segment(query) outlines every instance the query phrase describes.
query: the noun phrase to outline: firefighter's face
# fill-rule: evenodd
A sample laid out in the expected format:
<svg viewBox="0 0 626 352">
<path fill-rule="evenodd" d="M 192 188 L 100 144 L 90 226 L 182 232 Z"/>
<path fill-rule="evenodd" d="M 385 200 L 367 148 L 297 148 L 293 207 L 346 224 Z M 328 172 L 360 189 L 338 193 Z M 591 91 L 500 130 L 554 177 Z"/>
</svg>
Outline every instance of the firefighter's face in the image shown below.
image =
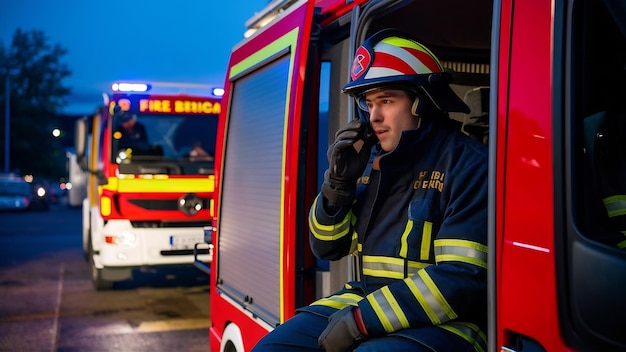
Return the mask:
<svg viewBox="0 0 626 352">
<path fill-rule="evenodd" d="M 398 145 L 402 132 L 408 130 L 417 128 L 418 118 L 411 113 L 411 108 L 414 100 L 405 91 L 397 89 L 388 89 L 382 88 L 365 94 L 365 98 L 368 108 L 370 116 L 370 123 L 380 143 L 382 149 L 386 151 L 391 151 Z"/>
<path fill-rule="evenodd" d="M 134 118 L 130 118 L 130 119 L 123 121 L 122 122 L 122 126 L 126 129 L 132 129 L 135 124 L 135 120 Z"/>
</svg>

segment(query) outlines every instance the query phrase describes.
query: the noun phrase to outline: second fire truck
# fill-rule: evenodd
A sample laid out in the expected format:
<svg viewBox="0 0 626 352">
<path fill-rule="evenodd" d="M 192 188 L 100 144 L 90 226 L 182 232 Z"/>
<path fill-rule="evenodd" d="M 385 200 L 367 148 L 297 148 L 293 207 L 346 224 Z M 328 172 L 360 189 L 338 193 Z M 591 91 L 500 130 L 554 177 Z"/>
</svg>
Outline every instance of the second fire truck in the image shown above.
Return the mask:
<svg viewBox="0 0 626 352">
<path fill-rule="evenodd" d="M 88 172 L 87 195 L 83 202 L 83 251 L 91 266 L 93 284 L 97 290 L 113 288 L 114 282 L 131 279 L 133 270 L 143 267 L 170 265 L 189 265 L 194 257 L 194 244 L 204 240 L 204 228 L 211 225 L 213 207 L 215 138 L 221 106 L 220 96 L 171 93 L 172 87 L 166 86 L 167 93 L 154 93 L 160 86 L 137 83 L 115 83 L 111 96 L 106 96 L 105 104 L 89 119 L 78 121 L 76 136 L 77 162 Z M 124 145 L 122 121 L 129 120 L 144 127 L 141 132 L 145 139 Z M 210 247 L 205 245 L 198 249 L 198 259 L 204 262 L 211 262 Z M 184 85 L 181 89 L 190 89 Z"/>
</svg>

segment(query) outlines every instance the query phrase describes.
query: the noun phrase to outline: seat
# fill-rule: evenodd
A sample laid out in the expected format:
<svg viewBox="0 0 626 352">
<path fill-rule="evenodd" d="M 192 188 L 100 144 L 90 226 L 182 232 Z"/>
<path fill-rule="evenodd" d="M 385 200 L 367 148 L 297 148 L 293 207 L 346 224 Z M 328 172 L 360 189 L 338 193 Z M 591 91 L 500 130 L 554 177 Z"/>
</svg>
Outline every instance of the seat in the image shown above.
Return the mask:
<svg viewBox="0 0 626 352">
<path fill-rule="evenodd" d="M 626 138 L 626 114 L 604 111 L 585 117 L 584 126 L 585 179 L 591 182 L 585 182 L 586 202 L 587 207 L 593 204 L 592 209 L 585 210 L 589 231 L 597 240 L 622 249 L 626 249 Z"/>
<path fill-rule="evenodd" d="M 470 109 L 470 113 L 465 115 L 461 130 L 461 131 L 485 144 L 488 144 L 489 120 L 488 112 L 489 110 L 489 87 L 485 86 L 479 86 L 466 92 L 463 99 Z"/>
</svg>

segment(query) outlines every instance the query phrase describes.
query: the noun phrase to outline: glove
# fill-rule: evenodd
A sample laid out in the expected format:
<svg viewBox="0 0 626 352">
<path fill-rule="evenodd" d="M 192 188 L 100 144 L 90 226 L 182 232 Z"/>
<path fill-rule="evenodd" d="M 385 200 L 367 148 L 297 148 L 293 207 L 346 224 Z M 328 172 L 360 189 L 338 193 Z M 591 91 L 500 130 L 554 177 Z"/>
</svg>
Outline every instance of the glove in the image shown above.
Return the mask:
<svg viewBox="0 0 626 352">
<path fill-rule="evenodd" d="M 367 337 L 367 332 L 358 307 L 349 306 L 336 312 L 329 317 L 329 323 L 318 339 L 318 343 L 321 348 L 328 352 L 344 352 L 364 341 Z"/>
<path fill-rule="evenodd" d="M 328 148 L 327 155 L 329 163 L 329 167 L 324 176 L 324 181 L 321 188 L 322 193 L 327 198 L 329 206 L 345 206 L 351 204 L 356 194 L 356 181 L 362 174 L 366 166 L 370 156 L 371 148 L 375 143 L 376 139 L 368 124 L 355 119 L 339 130 L 335 135 L 335 141 Z"/>
</svg>

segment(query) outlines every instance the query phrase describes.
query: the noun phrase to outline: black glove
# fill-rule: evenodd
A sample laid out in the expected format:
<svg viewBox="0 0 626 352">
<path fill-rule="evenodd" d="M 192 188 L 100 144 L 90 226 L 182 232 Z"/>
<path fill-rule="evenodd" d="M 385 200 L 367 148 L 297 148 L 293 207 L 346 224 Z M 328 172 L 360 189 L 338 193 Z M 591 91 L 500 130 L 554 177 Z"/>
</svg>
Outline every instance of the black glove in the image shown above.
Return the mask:
<svg viewBox="0 0 626 352">
<path fill-rule="evenodd" d="M 351 204 L 356 194 L 356 181 L 362 174 L 370 157 L 371 149 L 376 140 L 368 124 L 355 119 L 336 132 L 334 143 L 329 146 L 327 153 L 329 163 L 329 167 L 324 176 L 324 180 L 321 189 L 330 206 L 345 206 Z"/>
<path fill-rule="evenodd" d="M 349 306 L 336 312 L 329 317 L 329 323 L 318 339 L 318 343 L 321 348 L 328 352 L 344 352 L 365 340 L 367 335 L 367 331 L 361 331 L 357 322 L 358 320 L 363 330 L 365 329 L 358 307 Z"/>
</svg>

